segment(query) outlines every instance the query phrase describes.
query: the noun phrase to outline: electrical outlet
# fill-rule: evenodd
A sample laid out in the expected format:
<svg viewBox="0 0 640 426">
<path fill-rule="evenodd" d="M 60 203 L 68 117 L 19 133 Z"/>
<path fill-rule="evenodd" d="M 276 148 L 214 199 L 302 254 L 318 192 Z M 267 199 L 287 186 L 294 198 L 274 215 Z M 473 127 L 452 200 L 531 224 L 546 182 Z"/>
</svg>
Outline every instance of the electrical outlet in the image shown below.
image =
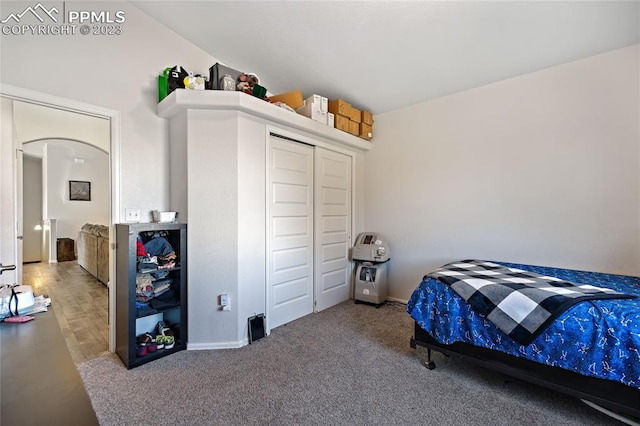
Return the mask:
<svg viewBox="0 0 640 426">
<path fill-rule="evenodd" d="M 140 209 L 131 209 L 127 208 L 126 210 L 125 208 L 125 221 L 128 222 L 140 222 L 141 212 L 140 214 Z"/>
<path fill-rule="evenodd" d="M 223 311 L 230 311 L 231 309 L 230 300 L 230 296 L 227 294 L 221 294 L 220 297 L 220 305 Z"/>
</svg>

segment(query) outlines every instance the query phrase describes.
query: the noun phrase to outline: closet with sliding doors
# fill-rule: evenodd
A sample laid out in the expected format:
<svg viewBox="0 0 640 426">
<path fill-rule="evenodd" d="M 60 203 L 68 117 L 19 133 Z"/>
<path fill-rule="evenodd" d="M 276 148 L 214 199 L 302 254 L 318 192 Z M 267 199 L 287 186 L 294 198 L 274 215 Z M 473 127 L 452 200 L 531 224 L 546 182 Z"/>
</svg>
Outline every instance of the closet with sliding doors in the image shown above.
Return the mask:
<svg viewBox="0 0 640 426">
<path fill-rule="evenodd" d="M 247 319 L 255 314 L 265 313 L 267 331 L 309 314 L 350 299 L 352 267 L 349 256 L 353 235 L 362 230 L 362 210 L 364 154 L 370 147 L 370 142 L 311 120 L 240 92 L 176 90 L 158 105 L 158 115 L 169 120 L 171 176 L 171 209 L 179 212 L 181 220 L 188 223 L 188 349 L 207 349 L 239 347 L 248 343 Z M 222 294 L 229 295 L 229 306 L 223 309 L 219 300 Z"/>
</svg>

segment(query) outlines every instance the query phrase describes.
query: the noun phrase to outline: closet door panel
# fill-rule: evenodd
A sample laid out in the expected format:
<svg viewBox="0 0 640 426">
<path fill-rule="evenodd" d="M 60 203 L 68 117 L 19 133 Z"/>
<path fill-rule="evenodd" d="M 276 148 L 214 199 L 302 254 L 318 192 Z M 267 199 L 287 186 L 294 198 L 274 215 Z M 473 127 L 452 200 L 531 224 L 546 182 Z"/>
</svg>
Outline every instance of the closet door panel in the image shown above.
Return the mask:
<svg viewBox="0 0 640 426">
<path fill-rule="evenodd" d="M 271 136 L 269 143 L 267 159 L 267 197 L 268 215 L 267 222 L 269 239 L 268 260 L 268 298 L 269 302 L 268 319 L 270 328 L 274 328 L 313 312 L 313 178 L 313 148 L 304 144 L 294 142 Z"/>
<path fill-rule="evenodd" d="M 351 244 L 351 236 L 352 160 L 350 156 L 316 146 L 315 151 L 315 177 L 314 181 L 315 203 L 315 274 L 315 310 L 320 311 L 345 301 L 350 298 L 350 275 L 349 248 Z"/>
</svg>

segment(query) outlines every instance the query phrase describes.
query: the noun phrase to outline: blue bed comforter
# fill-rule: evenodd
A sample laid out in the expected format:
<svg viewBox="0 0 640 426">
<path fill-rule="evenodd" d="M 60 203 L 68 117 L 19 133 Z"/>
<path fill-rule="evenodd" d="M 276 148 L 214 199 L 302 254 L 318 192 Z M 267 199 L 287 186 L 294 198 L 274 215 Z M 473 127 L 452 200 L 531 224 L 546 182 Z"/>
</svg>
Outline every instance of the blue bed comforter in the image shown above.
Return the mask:
<svg viewBox="0 0 640 426">
<path fill-rule="evenodd" d="M 489 321 L 472 310 L 467 303 L 448 286 L 435 279 L 425 277 L 411 297 L 406 310 L 418 324 L 437 341 L 443 344 L 463 342 L 499 351 L 541 363 L 566 369 L 584 375 L 616 381 L 640 389 L 640 298 L 584 301 L 575 305 L 563 313 L 532 342 L 525 346 L 510 338 Z M 499 262 L 495 262 L 506 266 L 555 277 L 568 281 L 609 288 L 622 293 L 640 296 L 640 277 L 635 277 Z"/>
</svg>

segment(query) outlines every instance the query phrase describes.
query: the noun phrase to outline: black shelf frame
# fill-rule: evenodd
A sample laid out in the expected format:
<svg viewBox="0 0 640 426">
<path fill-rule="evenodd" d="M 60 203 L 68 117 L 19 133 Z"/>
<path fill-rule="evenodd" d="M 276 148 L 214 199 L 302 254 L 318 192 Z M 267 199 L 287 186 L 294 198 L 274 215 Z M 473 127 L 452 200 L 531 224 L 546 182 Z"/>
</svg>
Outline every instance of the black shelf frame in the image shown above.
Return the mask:
<svg viewBox="0 0 640 426">
<path fill-rule="evenodd" d="M 116 325 L 116 352 L 128 369 L 134 368 L 187 348 L 187 243 L 187 225 L 180 223 L 137 223 L 133 224 L 116 224 Z M 172 287 L 178 297 L 179 305 L 160 309 L 155 313 L 138 317 L 136 306 L 137 251 L 136 240 L 141 232 L 167 231 L 167 238 L 178 257 L 179 264 L 175 267 L 162 270 L 169 272 L 173 282 Z M 163 349 L 141 356 L 136 356 L 136 322 L 154 315 L 162 315 L 164 322 L 174 330 L 175 342 L 173 349 Z M 167 321 L 168 316 L 173 321 Z"/>
</svg>

